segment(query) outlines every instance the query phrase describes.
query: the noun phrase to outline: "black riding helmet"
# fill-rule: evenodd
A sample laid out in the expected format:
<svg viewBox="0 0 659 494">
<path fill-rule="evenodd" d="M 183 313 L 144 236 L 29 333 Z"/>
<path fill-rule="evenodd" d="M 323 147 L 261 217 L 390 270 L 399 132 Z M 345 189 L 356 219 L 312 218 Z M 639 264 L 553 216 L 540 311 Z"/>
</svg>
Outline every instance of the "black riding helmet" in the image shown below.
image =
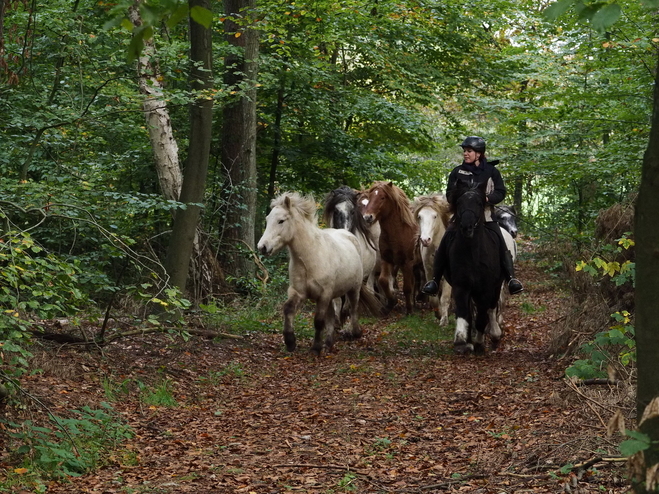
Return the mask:
<svg viewBox="0 0 659 494">
<path fill-rule="evenodd" d="M 470 148 L 477 152 L 484 153 L 486 149 L 486 144 L 485 140 L 481 137 L 477 136 L 470 136 L 465 138 L 461 145 L 462 148 Z"/>
</svg>

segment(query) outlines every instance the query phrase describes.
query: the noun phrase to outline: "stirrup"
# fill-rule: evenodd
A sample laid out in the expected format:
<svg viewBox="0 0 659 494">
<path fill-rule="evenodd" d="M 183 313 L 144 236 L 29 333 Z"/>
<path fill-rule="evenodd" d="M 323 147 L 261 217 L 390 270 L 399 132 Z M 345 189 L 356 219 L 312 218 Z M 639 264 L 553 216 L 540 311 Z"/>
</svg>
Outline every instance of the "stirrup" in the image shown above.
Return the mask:
<svg viewBox="0 0 659 494">
<path fill-rule="evenodd" d="M 425 284 L 421 290 L 422 293 L 429 295 L 437 295 L 439 292 L 439 287 L 438 283 L 434 280 L 430 280 Z"/>
<path fill-rule="evenodd" d="M 523 291 L 523 287 L 520 281 L 514 278 L 511 278 L 508 283 L 508 289 L 510 294 L 513 295 L 519 293 Z"/>
</svg>

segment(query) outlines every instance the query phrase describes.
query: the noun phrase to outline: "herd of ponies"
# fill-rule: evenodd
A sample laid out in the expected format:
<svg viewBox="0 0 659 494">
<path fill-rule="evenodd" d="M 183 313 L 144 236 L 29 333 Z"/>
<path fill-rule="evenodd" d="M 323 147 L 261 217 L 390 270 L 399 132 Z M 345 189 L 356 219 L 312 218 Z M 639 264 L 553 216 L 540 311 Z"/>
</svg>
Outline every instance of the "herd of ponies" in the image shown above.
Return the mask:
<svg viewBox="0 0 659 494">
<path fill-rule="evenodd" d="M 288 351 L 295 351 L 296 341 L 293 324 L 297 311 L 307 299 L 315 302 L 313 352 L 332 351 L 339 329 L 343 338 L 354 339 L 362 335 L 359 314 L 377 317 L 389 313 L 398 302 L 398 274 L 402 275 L 402 289 L 407 315 L 413 311 L 416 300 L 426 296 L 441 326 L 447 325 L 452 296 L 456 313 L 455 351 L 461 353 L 484 352 L 484 335 L 489 334 L 492 348 L 496 348 L 501 335 L 501 311 L 504 302 L 503 275 L 493 256 L 492 267 L 460 265 L 470 249 L 485 259 L 480 250 L 490 248 L 477 245 L 478 234 L 472 238 L 473 232 L 483 230 L 484 206 L 484 191 L 471 190 L 457 196 L 451 205 L 443 194 L 436 193 L 409 199 L 401 188 L 388 181 L 376 181 L 368 190 L 356 190 L 343 185 L 326 195 L 322 214 L 324 229 L 319 226 L 317 204 L 313 197 L 295 192 L 283 192 L 272 200 L 264 232 L 256 246 L 262 255 L 272 255 L 286 247 L 289 255 L 289 278 L 288 297 L 283 306 L 283 338 Z M 453 215 L 456 223 L 456 245 L 453 272 L 464 271 L 464 277 L 454 276 L 453 287 L 443 278 L 437 296 L 422 295 L 420 289 L 427 280 L 432 279 L 434 255 Z M 515 210 L 508 206 L 496 207 L 496 218 L 502 228 L 506 243 L 515 260 L 517 228 Z M 463 287 L 459 278 L 480 278 Z M 481 285 L 491 285 L 484 296 Z M 489 278 L 481 278 L 481 272 L 489 272 Z M 468 229 L 459 226 L 470 222 Z"/>
</svg>

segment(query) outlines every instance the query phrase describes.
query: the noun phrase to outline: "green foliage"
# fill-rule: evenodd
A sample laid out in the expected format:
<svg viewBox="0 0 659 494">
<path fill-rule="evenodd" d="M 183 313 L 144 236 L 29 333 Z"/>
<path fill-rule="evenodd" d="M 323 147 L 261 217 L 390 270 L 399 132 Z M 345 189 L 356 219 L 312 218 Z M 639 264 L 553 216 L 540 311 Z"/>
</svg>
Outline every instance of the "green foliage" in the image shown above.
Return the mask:
<svg viewBox="0 0 659 494">
<path fill-rule="evenodd" d="M 19 377 L 28 371 L 29 345 L 31 341 L 32 317 L 43 319 L 55 317 L 76 316 L 83 307 L 88 308 L 90 304 L 89 296 L 80 289 L 80 277 L 83 269 L 79 262 L 69 262 L 48 253 L 36 243 L 29 233 L 10 230 L 6 230 L 0 240 L 0 341 L 0 350 L 4 357 L 5 371 L 14 377 Z M 7 218 L 0 209 L 0 220 Z"/>
<path fill-rule="evenodd" d="M 615 260 L 622 252 L 634 246 L 634 241 L 626 235 L 617 240 L 617 245 L 613 246 L 607 245 L 603 247 L 602 256 L 594 256 L 588 261 L 579 261 L 576 265 L 576 271 L 583 271 L 594 277 L 603 276 L 608 276 L 617 287 L 628 283 L 635 287 L 635 263 L 631 261 L 626 260 L 621 263 Z"/>
<path fill-rule="evenodd" d="M 102 409 L 93 409 L 87 406 L 83 407 L 79 410 L 73 410 L 74 417 L 66 418 L 50 415 L 50 427 L 37 426 L 31 419 L 19 424 L 4 421 L 9 438 L 22 444 L 14 452 L 15 457 L 21 460 L 22 468 L 45 479 L 81 475 L 103 464 L 107 456 L 125 440 L 132 437 L 132 430 L 118 420 L 111 406 L 102 402 Z"/>
<path fill-rule="evenodd" d="M 440 327 L 434 313 L 431 311 L 424 313 L 414 313 L 405 317 L 390 325 L 390 331 L 384 334 L 384 338 L 393 341 L 398 348 L 410 351 L 439 351 L 443 342 L 452 340 L 452 334 L 449 327 Z"/>
<path fill-rule="evenodd" d="M 593 340 L 581 345 L 580 352 L 587 358 L 576 360 L 572 365 L 566 369 L 566 375 L 585 379 L 603 377 L 607 376 L 606 368 L 608 363 L 615 362 L 623 366 L 631 366 L 636 360 L 635 328 L 632 324 L 632 315 L 624 310 L 611 315 L 615 322 L 608 330 L 597 333 Z M 576 271 L 583 271 L 594 278 L 607 277 L 618 286 L 626 284 L 634 285 L 635 264 L 629 261 L 619 262 L 615 260 L 623 251 L 634 246 L 634 241 L 626 235 L 617 240 L 617 246 L 603 246 L 602 256 L 597 255 L 592 257 L 589 261 L 579 261 L 576 266 Z"/>
<path fill-rule="evenodd" d="M 172 393 L 172 381 L 165 379 L 159 383 L 152 387 L 146 385 L 140 381 L 137 381 L 137 385 L 141 402 L 148 406 L 161 407 L 176 407 L 178 404 Z"/>
<path fill-rule="evenodd" d="M 357 491 L 358 487 L 355 482 L 357 478 L 356 474 L 349 472 L 347 472 L 337 484 L 338 488 L 345 492 L 353 492 Z"/>
<path fill-rule="evenodd" d="M 207 384 L 211 386 L 216 386 L 222 383 L 225 377 L 230 377 L 240 379 L 244 378 L 246 374 L 240 362 L 229 362 L 222 368 L 216 371 L 209 371 L 207 375 L 199 377 L 199 381 Z"/>
<path fill-rule="evenodd" d="M 586 358 L 577 360 L 565 370 L 568 377 L 574 376 L 581 379 L 602 378 L 607 377 L 606 366 L 608 362 L 617 362 L 626 367 L 636 361 L 636 348 L 634 327 L 630 324 L 631 316 L 627 311 L 611 314 L 616 323 L 609 330 L 598 333 L 593 340 L 581 346 L 580 351 Z"/>
<path fill-rule="evenodd" d="M 630 437 L 619 445 L 620 453 L 624 456 L 629 457 L 634 455 L 649 448 L 652 444 L 651 438 L 646 434 L 639 431 L 629 430 L 625 430 L 625 435 Z"/>
</svg>

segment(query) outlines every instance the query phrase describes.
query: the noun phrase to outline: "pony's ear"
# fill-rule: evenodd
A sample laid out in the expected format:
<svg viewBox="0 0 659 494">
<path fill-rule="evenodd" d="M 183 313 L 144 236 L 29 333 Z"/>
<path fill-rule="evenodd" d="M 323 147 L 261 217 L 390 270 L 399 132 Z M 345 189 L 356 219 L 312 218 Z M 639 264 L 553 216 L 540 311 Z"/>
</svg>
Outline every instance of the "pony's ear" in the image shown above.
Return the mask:
<svg viewBox="0 0 659 494">
<path fill-rule="evenodd" d="M 290 209 L 291 207 L 291 201 L 290 196 L 286 195 L 284 199 L 284 205 L 286 209 Z"/>
<path fill-rule="evenodd" d="M 513 215 L 517 216 L 517 214 L 516 209 L 514 205 L 512 205 L 511 204 L 510 209 Z"/>
</svg>

